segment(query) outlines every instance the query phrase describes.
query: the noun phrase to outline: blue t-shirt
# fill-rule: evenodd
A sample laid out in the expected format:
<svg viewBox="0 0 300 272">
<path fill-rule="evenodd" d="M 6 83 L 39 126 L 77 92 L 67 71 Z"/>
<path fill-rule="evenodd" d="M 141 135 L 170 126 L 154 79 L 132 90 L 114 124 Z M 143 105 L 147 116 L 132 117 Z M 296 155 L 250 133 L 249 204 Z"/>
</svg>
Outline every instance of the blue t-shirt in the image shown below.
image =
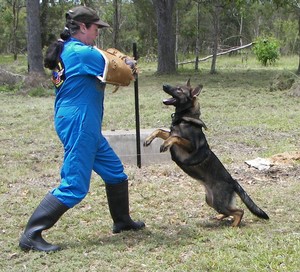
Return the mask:
<svg viewBox="0 0 300 272">
<path fill-rule="evenodd" d="M 96 48 L 89 46 L 74 38 L 72 38 L 65 42 L 64 46 L 57 69 L 54 70 L 52 77 L 56 92 L 55 107 L 56 113 L 59 107 L 76 107 L 80 108 L 81 115 L 85 120 L 85 125 L 90 126 L 99 127 L 100 131 L 103 114 L 103 105 L 105 84 L 100 81 L 96 76 L 103 76 L 105 61 L 102 55 Z"/>
</svg>

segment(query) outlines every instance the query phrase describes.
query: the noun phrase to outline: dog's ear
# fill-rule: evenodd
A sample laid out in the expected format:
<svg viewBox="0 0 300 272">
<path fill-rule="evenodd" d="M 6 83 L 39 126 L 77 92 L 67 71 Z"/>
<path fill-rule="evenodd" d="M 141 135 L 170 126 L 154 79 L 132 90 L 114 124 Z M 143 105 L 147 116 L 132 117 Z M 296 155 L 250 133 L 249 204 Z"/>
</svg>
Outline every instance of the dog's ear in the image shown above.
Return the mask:
<svg viewBox="0 0 300 272">
<path fill-rule="evenodd" d="M 186 83 L 186 85 L 187 87 L 191 87 L 190 82 L 190 78 L 189 78 Z"/>
<path fill-rule="evenodd" d="M 193 98 L 194 97 L 195 97 L 199 95 L 202 90 L 203 86 L 204 85 L 198 85 L 197 87 L 193 89 L 191 93 Z"/>
</svg>

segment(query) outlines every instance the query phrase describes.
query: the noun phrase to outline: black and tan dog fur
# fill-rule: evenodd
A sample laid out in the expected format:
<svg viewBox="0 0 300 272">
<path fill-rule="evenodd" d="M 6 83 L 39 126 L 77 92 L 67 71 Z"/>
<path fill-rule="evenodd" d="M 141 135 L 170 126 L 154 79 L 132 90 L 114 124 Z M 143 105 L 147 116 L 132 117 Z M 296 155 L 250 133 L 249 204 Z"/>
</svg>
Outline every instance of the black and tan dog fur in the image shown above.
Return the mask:
<svg viewBox="0 0 300 272">
<path fill-rule="evenodd" d="M 190 79 L 185 85 L 173 87 L 168 85 L 163 85 L 163 90 L 172 97 L 163 101 L 164 105 L 171 105 L 175 106 L 175 112 L 172 116 L 172 123 L 169 131 L 158 129 L 145 139 L 144 146 L 148 146 L 157 137 L 163 139 L 164 141 L 160 148 L 160 152 L 164 152 L 170 149 L 172 160 L 186 173 L 193 178 L 202 182 L 206 190 L 206 200 L 207 204 L 216 210 L 220 214 L 216 217 L 221 220 L 232 215 L 233 219 L 232 226 L 238 227 L 245 211 L 234 206 L 234 199 L 236 192 L 250 211 L 255 215 L 264 219 L 269 219 L 268 215 L 261 209 L 257 206 L 241 186 L 229 173 L 214 153 L 210 149 L 202 129 L 207 129 L 200 117 L 200 106 L 197 97 L 202 89 L 202 85 L 195 88 L 190 87 Z"/>
</svg>

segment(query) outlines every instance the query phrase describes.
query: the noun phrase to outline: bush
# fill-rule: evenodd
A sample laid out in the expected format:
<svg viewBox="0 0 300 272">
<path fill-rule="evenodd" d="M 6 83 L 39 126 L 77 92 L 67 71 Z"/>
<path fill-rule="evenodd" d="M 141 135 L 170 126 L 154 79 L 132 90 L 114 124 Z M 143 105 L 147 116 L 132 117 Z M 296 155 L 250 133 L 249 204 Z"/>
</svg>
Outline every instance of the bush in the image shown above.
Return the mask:
<svg viewBox="0 0 300 272">
<path fill-rule="evenodd" d="M 257 58 L 262 64 L 262 65 L 267 66 L 268 62 L 270 64 L 274 64 L 277 59 L 279 59 L 279 41 L 272 37 L 265 38 L 261 37 L 256 40 L 254 44 L 253 51 Z"/>
</svg>

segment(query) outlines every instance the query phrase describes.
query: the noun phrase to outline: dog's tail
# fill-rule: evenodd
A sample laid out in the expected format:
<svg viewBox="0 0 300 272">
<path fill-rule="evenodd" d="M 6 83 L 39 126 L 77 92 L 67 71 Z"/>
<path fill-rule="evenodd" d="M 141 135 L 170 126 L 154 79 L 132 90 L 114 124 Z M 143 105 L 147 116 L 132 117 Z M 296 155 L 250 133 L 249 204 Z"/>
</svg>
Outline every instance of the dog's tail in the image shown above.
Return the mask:
<svg viewBox="0 0 300 272">
<path fill-rule="evenodd" d="M 236 180 L 235 182 L 235 191 L 239 196 L 245 204 L 250 211 L 255 215 L 261 218 L 268 220 L 269 218 L 269 217 L 263 210 L 258 207 L 246 192 Z"/>
</svg>

